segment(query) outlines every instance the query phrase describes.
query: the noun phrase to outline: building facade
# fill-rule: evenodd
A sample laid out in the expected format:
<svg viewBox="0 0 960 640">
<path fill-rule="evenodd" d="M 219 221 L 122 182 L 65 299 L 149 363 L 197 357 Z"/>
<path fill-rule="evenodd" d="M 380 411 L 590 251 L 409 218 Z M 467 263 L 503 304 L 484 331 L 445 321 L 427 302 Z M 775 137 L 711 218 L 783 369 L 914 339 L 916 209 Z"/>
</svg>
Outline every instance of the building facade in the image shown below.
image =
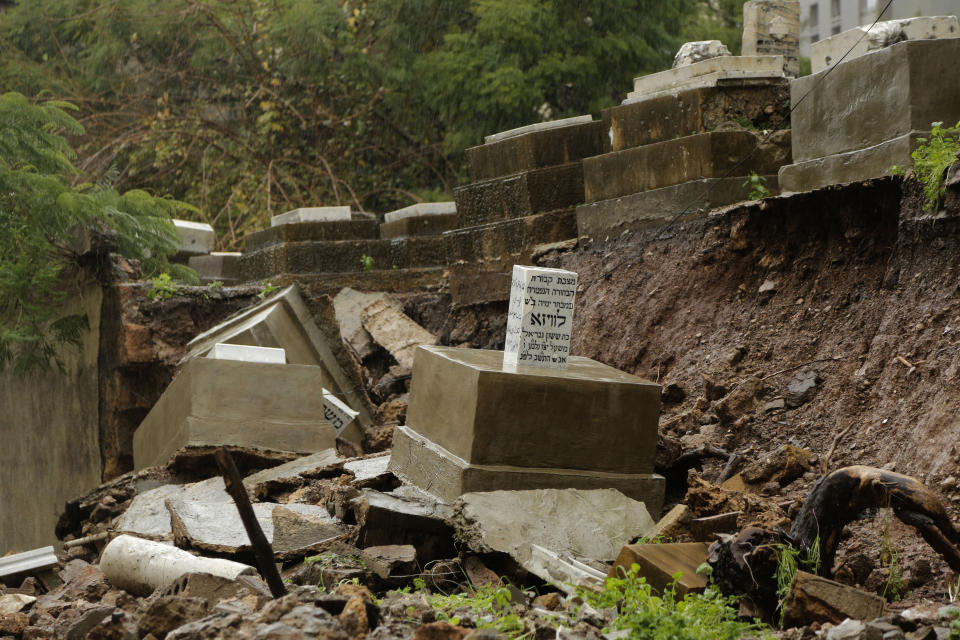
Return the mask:
<svg viewBox="0 0 960 640">
<path fill-rule="evenodd" d="M 800 56 L 809 56 L 811 43 L 859 26 L 872 23 L 878 17 L 878 13 L 886 4 L 886 0 L 799 0 L 801 13 Z M 886 20 L 919 16 L 960 15 L 960 0 L 895 0 L 879 19 Z"/>
</svg>

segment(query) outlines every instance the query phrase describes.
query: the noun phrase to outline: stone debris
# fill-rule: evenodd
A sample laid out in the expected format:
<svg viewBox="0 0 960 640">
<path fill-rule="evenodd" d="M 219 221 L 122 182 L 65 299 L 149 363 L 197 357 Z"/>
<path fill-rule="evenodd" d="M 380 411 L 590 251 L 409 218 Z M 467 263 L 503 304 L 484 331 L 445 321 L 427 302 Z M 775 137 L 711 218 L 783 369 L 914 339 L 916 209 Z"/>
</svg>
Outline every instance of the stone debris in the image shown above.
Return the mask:
<svg viewBox="0 0 960 640">
<path fill-rule="evenodd" d="M 416 323 L 406 315 L 394 304 L 385 300 L 378 300 L 364 307 L 362 314 L 362 324 L 373 339 L 394 357 L 399 365 L 412 370 L 414 359 L 414 352 L 419 345 L 434 345 L 437 340 L 435 336 Z"/>
<path fill-rule="evenodd" d="M 712 58 L 731 55 L 729 50 L 720 40 L 707 40 L 703 41 L 688 42 L 682 45 L 675 57 L 673 61 L 672 68 L 683 67 Z"/>
<path fill-rule="evenodd" d="M 639 565 L 638 576 L 644 577 L 653 589 L 661 593 L 674 579 L 674 575 L 678 573 L 682 574 L 676 582 L 676 595 L 682 596 L 688 593 L 702 592 L 708 586 L 706 577 L 697 573 L 697 569 L 707 561 L 707 550 L 709 546 L 705 543 L 689 543 L 639 544 L 630 544 L 623 547 L 610 571 L 611 577 L 621 570 L 629 570 L 633 564 Z"/>
<path fill-rule="evenodd" d="M 816 622 L 829 622 L 838 624 L 849 618 L 856 620 L 872 620 L 882 615 L 885 603 L 882 597 L 831 580 L 799 570 L 795 575 L 783 607 L 784 624 L 788 626 L 801 626 Z"/>
</svg>

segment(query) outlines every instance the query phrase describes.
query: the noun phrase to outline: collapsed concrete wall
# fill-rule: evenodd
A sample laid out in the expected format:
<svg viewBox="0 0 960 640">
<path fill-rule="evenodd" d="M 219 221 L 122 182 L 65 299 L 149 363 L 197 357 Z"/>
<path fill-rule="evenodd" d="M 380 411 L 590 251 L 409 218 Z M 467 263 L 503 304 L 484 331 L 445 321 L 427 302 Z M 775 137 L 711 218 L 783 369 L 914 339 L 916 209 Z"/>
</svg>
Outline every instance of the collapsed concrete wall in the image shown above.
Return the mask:
<svg viewBox="0 0 960 640">
<path fill-rule="evenodd" d="M 66 286 L 70 294 L 63 309 L 64 314 L 86 314 L 90 328 L 84 335 L 81 348 L 63 351 L 64 372 L 54 369 L 21 375 L 9 370 L 0 372 L 0 405 L 3 409 L 0 455 L 0 503 L 4 511 L 0 521 L 0 552 L 16 549 L 24 550 L 55 541 L 54 528 L 64 503 L 97 486 L 101 480 L 101 457 L 99 443 L 98 361 L 102 290 L 99 282 L 87 272 L 80 272 L 72 277 Z"/>
</svg>

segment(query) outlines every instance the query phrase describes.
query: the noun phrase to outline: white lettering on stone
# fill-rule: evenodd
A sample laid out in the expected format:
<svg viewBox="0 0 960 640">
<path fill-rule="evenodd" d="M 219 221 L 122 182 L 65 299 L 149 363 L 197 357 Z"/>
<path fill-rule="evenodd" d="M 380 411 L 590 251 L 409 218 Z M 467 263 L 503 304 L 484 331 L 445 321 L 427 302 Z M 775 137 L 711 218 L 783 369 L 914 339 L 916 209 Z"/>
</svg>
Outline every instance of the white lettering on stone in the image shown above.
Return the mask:
<svg viewBox="0 0 960 640">
<path fill-rule="evenodd" d="M 324 417 L 334 428 L 338 437 L 350 424 L 356 417 L 359 413 L 351 408 L 326 389 L 322 390 L 323 395 Z"/>
<path fill-rule="evenodd" d="M 570 271 L 515 265 L 513 269 L 503 364 L 505 368 L 514 369 L 518 364 L 554 368 L 566 368 L 568 359 L 577 282 L 577 274 Z"/>
</svg>

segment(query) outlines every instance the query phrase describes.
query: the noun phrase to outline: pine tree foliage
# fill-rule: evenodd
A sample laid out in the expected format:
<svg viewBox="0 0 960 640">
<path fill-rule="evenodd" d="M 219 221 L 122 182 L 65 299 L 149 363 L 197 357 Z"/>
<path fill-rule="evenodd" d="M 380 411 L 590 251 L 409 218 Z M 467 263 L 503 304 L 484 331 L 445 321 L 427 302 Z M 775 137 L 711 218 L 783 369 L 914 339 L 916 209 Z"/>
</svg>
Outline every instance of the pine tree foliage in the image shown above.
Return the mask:
<svg viewBox="0 0 960 640">
<path fill-rule="evenodd" d="M 62 363 L 59 349 L 65 345 L 79 345 L 88 321 L 81 316 L 58 317 L 57 309 L 72 292 L 65 288 L 65 274 L 76 259 L 75 248 L 78 231 L 91 226 L 106 226 L 117 230 L 121 252 L 130 257 L 143 259 L 145 269 L 166 268 L 166 257 L 176 251 L 179 237 L 171 221 L 172 214 L 183 205 L 173 200 L 153 197 L 144 191 L 134 190 L 122 194 L 104 185 L 70 183 L 79 176 L 73 162 L 76 157 L 64 134 L 82 135 L 84 129 L 67 111 L 76 108 L 64 102 L 32 103 L 19 93 L 0 94 L 0 369 L 11 366 L 21 372 Z"/>
</svg>

